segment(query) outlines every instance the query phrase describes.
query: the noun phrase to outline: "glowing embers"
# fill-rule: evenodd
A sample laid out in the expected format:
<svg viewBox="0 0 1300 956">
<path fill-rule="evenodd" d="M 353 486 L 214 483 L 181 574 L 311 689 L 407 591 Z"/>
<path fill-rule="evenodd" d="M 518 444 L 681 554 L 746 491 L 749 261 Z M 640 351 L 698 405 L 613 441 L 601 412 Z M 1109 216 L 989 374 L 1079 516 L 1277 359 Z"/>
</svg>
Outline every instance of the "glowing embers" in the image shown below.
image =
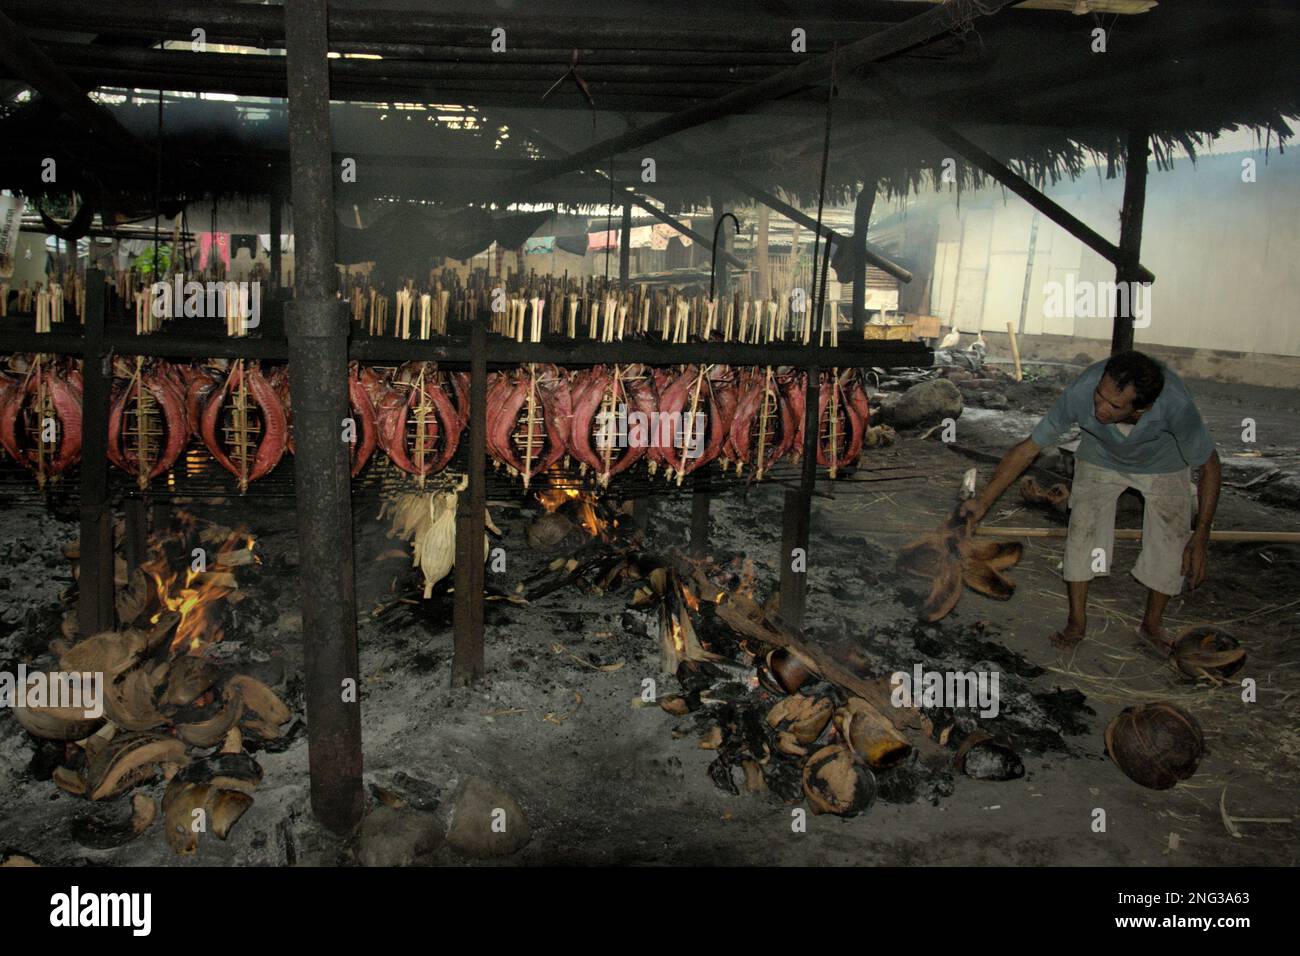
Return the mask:
<svg viewBox="0 0 1300 956">
<path fill-rule="evenodd" d="M 256 540 L 245 532 L 214 528 L 206 531 L 201 541 L 220 544 L 210 560 L 206 548 L 193 549 L 183 571 L 176 570 L 165 552 L 140 566 L 140 571 L 151 584 L 153 593 L 146 598 L 155 609 L 149 618 L 149 624 L 157 624 L 168 610 L 179 614 L 179 620 L 170 646 L 174 653 L 199 654 L 210 644 L 221 640 L 224 636 L 220 604 L 238 591 L 235 568 L 261 562 L 255 552 Z M 119 598 L 119 613 L 123 607 Z"/>
</svg>

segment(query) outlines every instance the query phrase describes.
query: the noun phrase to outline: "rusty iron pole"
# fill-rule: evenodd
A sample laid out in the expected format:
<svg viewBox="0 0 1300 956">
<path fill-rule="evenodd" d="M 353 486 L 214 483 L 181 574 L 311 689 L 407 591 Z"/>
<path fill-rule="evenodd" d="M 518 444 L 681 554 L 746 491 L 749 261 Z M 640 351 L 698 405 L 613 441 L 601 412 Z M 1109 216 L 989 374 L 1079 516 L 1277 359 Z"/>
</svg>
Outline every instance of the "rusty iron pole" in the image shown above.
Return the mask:
<svg viewBox="0 0 1300 956">
<path fill-rule="evenodd" d="M 336 300 L 335 233 L 328 79 L 327 0 L 287 0 L 284 10 L 289 82 L 289 134 L 295 245 L 295 300 L 286 305 L 286 325 L 296 448 L 295 479 L 306 686 L 311 803 L 314 814 L 330 830 L 341 833 L 351 830 L 362 818 L 363 808 L 360 707 L 356 692 L 359 675 L 348 445 L 342 440 L 342 421 L 350 414 L 347 397 L 349 323 L 346 304 Z"/>
<path fill-rule="evenodd" d="M 470 345 L 470 412 L 467 469 L 468 488 L 459 498 L 456 520 L 455 594 L 453 612 L 454 645 L 452 671 L 452 686 L 466 686 L 479 680 L 485 673 L 484 620 L 484 563 L 483 546 L 485 531 L 486 482 L 486 326 L 476 317 L 471 328 Z"/>
<path fill-rule="evenodd" d="M 108 357 L 103 347 L 106 298 L 105 277 L 99 270 L 87 270 L 84 342 L 82 419 L 83 437 L 80 476 L 80 550 L 78 569 L 78 628 L 83 637 L 113 628 L 115 611 L 113 524 L 107 489 L 107 450 L 111 376 Z"/>
</svg>

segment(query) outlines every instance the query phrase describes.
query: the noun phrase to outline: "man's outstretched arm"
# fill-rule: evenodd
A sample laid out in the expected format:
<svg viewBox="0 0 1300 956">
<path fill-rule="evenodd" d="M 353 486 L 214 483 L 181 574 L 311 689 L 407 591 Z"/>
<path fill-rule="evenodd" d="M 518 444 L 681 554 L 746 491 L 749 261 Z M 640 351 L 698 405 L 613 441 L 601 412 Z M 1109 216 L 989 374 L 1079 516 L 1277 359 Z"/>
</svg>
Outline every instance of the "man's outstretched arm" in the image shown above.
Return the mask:
<svg viewBox="0 0 1300 956">
<path fill-rule="evenodd" d="M 962 515 L 977 522 L 981 520 L 991 507 L 1012 483 L 1016 481 L 1033 462 L 1043 448 L 1031 438 L 1026 438 L 1008 451 L 999 462 L 990 481 L 976 497 L 963 503 L 961 510 Z"/>
<path fill-rule="evenodd" d="M 1206 553 L 1214 516 L 1221 491 L 1221 462 L 1215 450 L 1201 467 L 1197 485 L 1198 511 L 1195 529 L 1184 551 L 1182 571 L 1190 588 L 1197 588 L 1206 579 L 1207 565 Z"/>
</svg>

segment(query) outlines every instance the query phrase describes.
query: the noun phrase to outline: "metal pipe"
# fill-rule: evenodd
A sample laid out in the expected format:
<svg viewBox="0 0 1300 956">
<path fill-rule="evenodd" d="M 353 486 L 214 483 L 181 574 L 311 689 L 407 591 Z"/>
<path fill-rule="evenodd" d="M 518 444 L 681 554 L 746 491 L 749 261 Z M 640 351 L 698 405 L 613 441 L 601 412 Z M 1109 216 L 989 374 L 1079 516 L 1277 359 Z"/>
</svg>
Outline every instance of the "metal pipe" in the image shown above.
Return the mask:
<svg viewBox="0 0 1300 956">
<path fill-rule="evenodd" d="M 715 221 L 712 243 L 710 292 L 709 299 L 711 300 L 715 298 L 717 254 L 719 242 L 718 234 L 721 226 L 725 219 L 730 218 L 735 228 L 735 235 L 739 234 L 740 229 L 737 217 L 732 212 L 723 212 Z M 724 263 L 724 277 L 723 286 L 725 291 L 727 284 Z"/>
</svg>

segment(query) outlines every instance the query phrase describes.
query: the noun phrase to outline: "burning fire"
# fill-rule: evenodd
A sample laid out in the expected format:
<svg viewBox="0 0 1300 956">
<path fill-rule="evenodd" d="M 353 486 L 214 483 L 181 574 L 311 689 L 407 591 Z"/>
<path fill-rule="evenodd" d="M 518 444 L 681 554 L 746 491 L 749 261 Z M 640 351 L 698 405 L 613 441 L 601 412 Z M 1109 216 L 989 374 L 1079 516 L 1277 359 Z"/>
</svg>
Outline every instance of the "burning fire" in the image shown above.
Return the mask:
<svg viewBox="0 0 1300 956">
<path fill-rule="evenodd" d="M 232 570 L 236 566 L 261 561 L 254 552 L 256 541 L 251 535 L 231 534 L 218 552 L 212 565 L 197 570 L 193 565 L 182 574 L 168 570 L 165 557 L 161 555 L 141 566 L 154 582 L 159 608 L 150 620 L 157 624 L 165 610 L 177 612 L 180 618 L 171 646 L 172 653 L 200 654 L 207 645 L 222 640 L 224 635 L 216 616 L 217 604 L 238 589 Z"/>
<path fill-rule="evenodd" d="M 574 488 L 552 488 L 536 491 L 536 498 L 547 513 L 553 513 L 570 502 L 574 503 L 568 513 L 578 522 L 591 537 L 602 537 L 607 523 L 602 521 L 597 514 L 595 504 L 599 500 L 597 495 Z"/>
</svg>

